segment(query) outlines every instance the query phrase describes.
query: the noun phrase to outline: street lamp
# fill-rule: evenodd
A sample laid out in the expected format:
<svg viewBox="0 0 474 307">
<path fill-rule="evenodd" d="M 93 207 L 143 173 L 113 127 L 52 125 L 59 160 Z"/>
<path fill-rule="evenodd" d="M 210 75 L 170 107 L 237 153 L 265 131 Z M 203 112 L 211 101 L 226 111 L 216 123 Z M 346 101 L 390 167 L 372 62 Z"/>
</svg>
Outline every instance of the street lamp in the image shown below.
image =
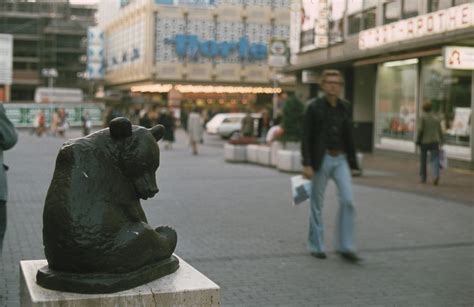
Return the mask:
<svg viewBox="0 0 474 307">
<path fill-rule="evenodd" d="M 56 69 L 54 68 L 43 68 L 41 71 L 42 76 L 47 77 L 48 79 L 48 89 L 49 95 L 48 99 L 50 106 L 50 120 L 51 120 L 53 112 L 53 101 L 54 97 L 53 90 L 53 86 L 54 78 L 58 77 L 58 73 Z"/>
</svg>

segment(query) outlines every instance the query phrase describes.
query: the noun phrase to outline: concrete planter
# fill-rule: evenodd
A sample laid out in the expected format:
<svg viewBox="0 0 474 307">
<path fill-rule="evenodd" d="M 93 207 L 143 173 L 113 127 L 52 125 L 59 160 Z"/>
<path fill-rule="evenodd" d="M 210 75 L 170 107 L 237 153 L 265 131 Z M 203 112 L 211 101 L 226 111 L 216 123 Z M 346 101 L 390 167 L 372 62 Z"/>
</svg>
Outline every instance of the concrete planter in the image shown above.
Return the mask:
<svg viewBox="0 0 474 307">
<path fill-rule="evenodd" d="M 246 154 L 246 145 L 239 145 L 225 144 L 224 147 L 224 157 L 226 161 L 231 162 L 245 162 L 247 161 Z"/>
<path fill-rule="evenodd" d="M 277 152 L 278 158 L 277 167 L 280 171 L 291 172 L 301 172 L 302 170 L 301 159 L 301 155 L 299 151 L 293 150 L 288 150 L 282 149 L 284 150 L 278 150 L 278 154 Z"/>
<path fill-rule="evenodd" d="M 269 146 L 261 145 L 257 147 L 257 157 L 258 163 L 262 165 L 269 166 L 271 165 L 271 149 Z"/>
<path fill-rule="evenodd" d="M 275 141 L 271 143 L 271 165 L 276 167 L 278 163 L 278 151 L 284 148 L 281 142 Z"/>
<path fill-rule="evenodd" d="M 259 146 L 260 145 L 250 144 L 252 145 L 247 145 L 246 152 L 247 158 L 247 162 L 254 163 L 258 163 L 258 155 L 257 150 Z"/>
</svg>

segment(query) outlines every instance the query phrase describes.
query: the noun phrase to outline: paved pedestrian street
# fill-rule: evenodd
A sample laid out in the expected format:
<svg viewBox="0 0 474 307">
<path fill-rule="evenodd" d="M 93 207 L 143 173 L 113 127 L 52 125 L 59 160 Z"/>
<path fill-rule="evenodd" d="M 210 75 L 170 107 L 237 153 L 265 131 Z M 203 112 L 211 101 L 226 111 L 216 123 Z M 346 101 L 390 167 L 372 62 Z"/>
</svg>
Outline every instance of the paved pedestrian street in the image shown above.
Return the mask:
<svg viewBox="0 0 474 307">
<path fill-rule="evenodd" d="M 233 164 L 224 162 L 222 144 L 218 138 L 207 136 L 198 156 L 193 156 L 184 134 L 180 130 L 172 150 L 162 150 L 161 165 L 157 174 L 160 191 L 155 197 L 143 203 L 150 225 L 155 226 L 166 224 L 174 227 L 179 234 L 176 254 L 221 286 L 221 306 L 474 306 L 474 205 L 421 194 L 355 184 L 354 195 L 357 215 L 356 238 L 359 254 L 365 260 L 359 265 L 345 263 L 335 254 L 333 244 L 337 206 L 334 184 L 328 187 L 324 212 L 328 259 L 322 260 L 310 256 L 306 249 L 308 222 L 308 202 L 294 208 L 290 201 L 290 174 L 282 173 L 274 169 L 247 164 Z M 19 260 L 44 259 L 42 244 L 42 212 L 45 196 L 51 179 L 57 152 L 64 139 L 48 137 L 37 138 L 23 131 L 16 147 L 5 153 L 5 163 L 10 166 L 9 179 L 8 225 L 0 267 L 0 306 L 19 306 Z M 67 137 L 79 137 L 79 131 L 71 131 Z M 375 170 L 366 175 L 384 174 Z"/>
</svg>

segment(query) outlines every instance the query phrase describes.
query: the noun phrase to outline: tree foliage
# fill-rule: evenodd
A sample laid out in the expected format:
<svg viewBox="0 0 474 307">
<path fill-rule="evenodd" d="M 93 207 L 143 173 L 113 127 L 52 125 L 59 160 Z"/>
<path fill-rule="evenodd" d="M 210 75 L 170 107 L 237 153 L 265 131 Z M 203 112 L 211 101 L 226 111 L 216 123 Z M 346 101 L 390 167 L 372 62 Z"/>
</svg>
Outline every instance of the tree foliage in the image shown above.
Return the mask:
<svg viewBox="0 0 474 307">
<path fill-rule="evenodd" d="M 283 135 L 281 140 L 285 142 L 298 142 L 301 140 L 303 129 L 304 105 L 295 95 L 290 95 L 288 99 L 285 103 L 283 109 L 283 117 L 282 121 L 283 131 Z"/>
</svg>

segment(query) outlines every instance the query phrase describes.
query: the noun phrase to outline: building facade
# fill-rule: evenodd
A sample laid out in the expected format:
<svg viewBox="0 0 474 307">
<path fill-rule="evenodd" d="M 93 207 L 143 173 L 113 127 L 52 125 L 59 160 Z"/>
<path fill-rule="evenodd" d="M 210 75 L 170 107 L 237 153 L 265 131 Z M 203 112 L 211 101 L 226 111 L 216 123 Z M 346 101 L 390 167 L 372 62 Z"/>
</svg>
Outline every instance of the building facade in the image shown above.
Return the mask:
<svg viewBox="0 0 474 307">
<path fill-rule="evenodd" d="M 6 87 L 6 101 L 21 102 L 33 102 L 35 89 L 41 86 L 48 86 L 48 78 L 43 75 L 41 70 L 55 68 L 58 76 L 54 78 L 54 86 L 61 87 L 81 88 L 84 92 L 88 92 L 88 82 L 80 77 L 86 67 L 86 43 L 87 27 L 95 23 L 96 8 L 92 6 L 76 5 L 70 5 L 68 1 L 38 1 L 34 2 L 28 1 L 15 0 L 13 1 L 0 1 L 0 33 L 13 34 L 13 77 L 12 84 Z"/>
<path fill-rule="evenodd" d="M 167 0 L 129 0 L 115 3 L 113 7 L 105 0 L 99 4 L 99 26 L 104 33 L 105 41 L 105 81 L 107 86 L 137 93 L 170 93 L 171 98 L 189 94 L 194 94 L 208 97 L 218 94 L 271 94 L 277 90 L 272 86 L 276 71 L 268 65 L 268 55 L 273 40 L 286 43 L 289 37 L 290 24 L 289 11 L 289 0 L 251 0 L 245 1 L 223 0 L 219 1 L 207 0 L 203 1 Z"/>
<path fill-rule="evenodd" d="M 345 77 L 344 96 L 353 103 L 355 132 L 361 150 L 371 151 L 375 148 L 387 150 L 416 153 L 414 142 L 422 104 L 427 101 L 432 102 L 434 110 L 441 119 L 445 136 L 445 148 L 450 158 L 473 165 L 474 150 L 472 116 L 474 88 L 474 5 L 473 1 L 441 0 L 417 0 L 371 1 L 319 0 L 294 6 L 292 10 L 291 65 L 284 70 L 297 76 L 299 93 L 306 98 L 320 94 L 318 77 L 324 68 L 335 68 L 341 70 Z"/>
</svg>

